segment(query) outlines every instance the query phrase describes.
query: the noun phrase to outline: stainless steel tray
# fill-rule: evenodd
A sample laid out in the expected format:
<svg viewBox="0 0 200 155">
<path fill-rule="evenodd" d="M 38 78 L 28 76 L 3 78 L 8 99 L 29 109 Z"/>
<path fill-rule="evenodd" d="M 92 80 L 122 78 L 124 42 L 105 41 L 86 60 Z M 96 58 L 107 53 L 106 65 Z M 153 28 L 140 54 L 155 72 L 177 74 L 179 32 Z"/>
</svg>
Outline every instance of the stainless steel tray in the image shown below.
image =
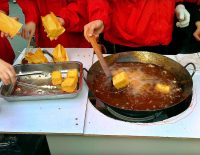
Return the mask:
<svg viewBox="0 0 200 155">
<path fill-rule="evenodd" d="M 19 85 L 18 82 L 14 85 L 2 85 L 0 89 L 0 94 L 5 100 L 10 101 L 32 100 L 52 99 L 69 98 L 75 97 L 81 91 L 83 83 L 83 66 L 81 62 L 73 61 L 69 61 L 71 62 L 59 63 L 35 64 L 30 64 L 22 65 L 24 64 L 16 65 L 14 66 L 16 73 L 18 76 Z M 68 93 L 64 92 L 59 88 L 61 87 L 52 86 L 51 81 L 51 73 L 54 71 L 61 71 L 63 79 L 65 76 L 66 78 L 66 73 L 67 73 L 69 69 L 77 69 L 79 74 L 79 77 L 77 89 L 72 93 Z M 39 87 L 29 87 L 29 85 L 37 86 Z M 20 83 L 26 83 L 23 87 Z"/>
</svg>

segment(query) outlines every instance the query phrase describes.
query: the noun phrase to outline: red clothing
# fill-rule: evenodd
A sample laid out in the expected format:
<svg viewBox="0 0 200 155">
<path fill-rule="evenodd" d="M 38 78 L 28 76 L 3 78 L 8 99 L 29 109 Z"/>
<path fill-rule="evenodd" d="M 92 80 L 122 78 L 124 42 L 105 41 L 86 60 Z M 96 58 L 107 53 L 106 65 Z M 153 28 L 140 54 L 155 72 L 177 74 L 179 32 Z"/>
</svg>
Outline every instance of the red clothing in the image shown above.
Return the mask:
<svg viewBox="0 0 200 155">
<path fill-rule="evenodd" d="M 0 37 L 0 58 L 7 62 L 11 64 L 14 62 L 15 56 L 14 52 L 7 38 L 4 38 Z M 0 0 L 0 10 L 8 14 L 9 11 L 8 0 Z"/>
<path fill-rule="evenodd" d="M 11 64 L 13 64 L 15 57 L 14 51 L 13 50 L 10 44 L 10 43 L 7 38 L 3 37 L 5 38 L 0 37 L 0 59 L 1 59 Z"/>
<path fill-rule="evenodd" d="M 134 47 L 152 46 L 163 45 L 168 45 L 172 38 L 172 33 L 174 20 L 175 6 L 176 0 L 120 0 L 88 0 L 89 21 L 100 19 L 104 21 L 105 27 L 104 36 L 105 40 L 109 41 L 113 43 L 125 46 Z"/>
<path fill-rule="evenodd" d="M 83 35 L 83 29 L 84 25 L 88 23 L 88 19 L 86 11 L 86 5 L 84 1 L 85 0 L 17 0 L 18 5 L 19 4 L 23 11 L 25 15 L 26 21 L 26 23 L 31 21 L 35 22 L 37 26 L 36 35 L 36 41 L 38 46 L 41 47 L 54 47 L 59 43 L 63 45 L 65 47 L 90 47 L 89 43 L 86 41 Z M 44 27 L 42 26 L 41 17 L 46 15 L 50 13 L 51 12 L 52 12 L 65 20 L 65 24 L 64 26 L 66 30 L 57 40 L 51 41 L 50 40 L 47 36 L 47 35 L 44 31 Z"/>
</svg>

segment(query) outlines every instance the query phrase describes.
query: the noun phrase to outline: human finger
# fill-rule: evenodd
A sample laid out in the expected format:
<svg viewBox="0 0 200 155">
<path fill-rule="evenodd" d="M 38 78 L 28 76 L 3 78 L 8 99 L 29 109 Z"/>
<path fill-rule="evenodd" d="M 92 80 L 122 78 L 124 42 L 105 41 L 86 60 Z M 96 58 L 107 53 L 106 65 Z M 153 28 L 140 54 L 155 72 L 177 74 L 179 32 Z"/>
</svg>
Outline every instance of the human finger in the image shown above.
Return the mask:
<svg viewBox="0 0 200 155">
<path fill-rule="evenodd" d="M 22 31 L 21 35 L 25 40 L 25 28 L 23 28 Z"/>
<path fill-rule="evenodd" d="M 84 35 L 85 39 L 89 42 L 88 33 L 88 24 L 84 26 Z"/>
<path fill-rule="evenodd" d="M 4 35 L 2 31 L 1 34 L 0 34 L 3 39 Z"/>
<path fill-rule="evenodd" d="M 1 75 L 1 79 L 4 84 L 7 85 L 11 83 L 11 81 L 9 75 L 8 76 L 7 72 L 3 72 Z"/>
<path fill-rule="evenodd" d="M 13 85 L 16 81 L 16 76 L 15 72 L 13 72 L 10 68 L 8 71 L 7 69 L 7 73 L 8 75 L 11 83 L 12 81 Z"/>
<path fill-rule="evenodd" d="M 197 41 L 200 41 L 200 32 L 199 31 L 195 31 L 193 34 L 193 35 Z"/>
<path fill-rule="evenodd" d="M 29 38 L 29 32 L 27 26 L 24 26 L 22 30 L 22 37 L 26 40 L 30 39 Z"/>
<path fill-rule="evenodd" d="M 32 39 L 32 38 L 34 34 L 34 30 L 31 29 L 29 32 L 30 35 L 29 36 L 28 40 Z"/>
</svg>

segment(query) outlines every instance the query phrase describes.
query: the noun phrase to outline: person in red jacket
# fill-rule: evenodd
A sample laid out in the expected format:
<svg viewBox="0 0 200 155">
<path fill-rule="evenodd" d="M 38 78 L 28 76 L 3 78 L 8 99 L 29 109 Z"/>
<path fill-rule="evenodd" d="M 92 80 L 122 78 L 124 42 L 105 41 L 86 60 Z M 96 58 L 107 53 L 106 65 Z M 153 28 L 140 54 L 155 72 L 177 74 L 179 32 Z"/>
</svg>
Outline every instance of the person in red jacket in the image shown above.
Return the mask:
<svg viewBox="0 0 200 155">
<path fill-rule="evenodd" d="M 184 6 L 180 4 L 176 8 L 176 0 L 160 0 L 159 2 L 156 0 L 144 0 L 140 1 L 134 0 L 125 0 L 121 1 L 111 0 L 88 0 L 88 5 L 89 19 L 91 22 L 84 26 L 84 34 L 86 39 L 88 40 L 88 36 L 94 35 L 98 36 L 100 33 L 104 32 L 104 36 L 105 40 L 111 42 L 114 47 L 114 52 L 119 52 L 133 50 L 147 50 L 157 52 L 163 54 L 168 53 L 167 46 L 170 42 L 172 38 L 172 34 L 175 12 L 178 20 L 176 25 L 180 27 L 184 27 L 189 25 L 190 16 Z"/>
<path fill-rule="evenodd" d="M 5 85 L 12 83 L 10 82 L 14 83 L 16 79 L 16 75 L 13 66 L 10 64 L 13 64 L 15 57 L 14 51 L 13 50 L 10 44 L 10 43 L 6 37 L 1 37 L 2 36 L 4 36 L 1 34 L 0 38 L 0 80 L 2 80 Z M 4 13 L 8 14 L 9 9 L 8 2 L 7 0 L 1 0 L 0 5 L 0 11 Z"/>
<path fill-rule="evenodd" d="M 42 47 L 54 47 L 59 43 L 63 45 L 65 47 L 90 47 L 89 43 L 84 39 L 83 33 L 83 29 L 84 25 L 88 22 L 87 12 L 85 2 L 85 0 L 56 0 L 58 1 L 52 0 L 18 0 L 17 2 L 22 9 L 23 12 L 25 16 L 25 20 L 26 24 L 23 30 L 22 35 L 24 38 L 28 40 L 30 35 L 35 34 L 36 38 L 36 42 L 37 46 Z M 41 16 L 45 16 L 51 12 L 53 12 L 56 16 L 60 17 L 59 19 L 61 23 L 62 24 L 63 24 L 66 30 L 61 36 L 59 36 L 57 40 L 50 41 L 50 39 L 46 36 L 48 35 L 44 32 L 44 28 L 42 25 Z"/>
</svg>

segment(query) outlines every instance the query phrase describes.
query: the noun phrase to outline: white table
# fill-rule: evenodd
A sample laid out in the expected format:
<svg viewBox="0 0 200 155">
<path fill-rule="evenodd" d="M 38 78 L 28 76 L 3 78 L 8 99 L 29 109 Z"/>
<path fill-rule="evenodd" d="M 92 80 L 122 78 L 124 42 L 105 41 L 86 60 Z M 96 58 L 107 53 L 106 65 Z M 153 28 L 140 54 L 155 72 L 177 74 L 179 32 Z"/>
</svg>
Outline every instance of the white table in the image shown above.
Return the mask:
<svg viewBox="0 0 200 155">
<path fill-rule="evenodd" d="M 53 135 L 59 135 L 57 134 L 66 135 L 82 135 L 83 133 L 86 107 L 88 96 L 88 90 L 87 86 L 84 81 L 83 87 L 79 95 L 74 98 L 68 99 L 49 100 L 33 101 L 29 101 L 9 102 L 0 97 L 0 133 L 15 133 L 20 134 L 18 133 L 29 134 L 43 134 L 47 135 L 47 139 Z M 92 64 L 93 54 L 93 50 L 90 48 L 78 48 L 80 49 L 73 48 L 69 48 L 71 49 L 66 49 L 68 53 L 70 60 L 74 61 L 78 61 L 82 62 L 85 68 L 89 69 Z M 24 50 L 19 56 L 15 62 L 15 64 L 19 64 L 24 56 Z M 54 49 L 46 49 L 51 52 Z M 50 147 L 52 153 L 54 148 Z"/>
<path fill-rule="evenodd" d="M 95 154 L 138 154 L 151 155 L 166 154 L 164 155 L 173 154 L 180 154 L 184 155 L 193 154 L 199 154 L 200 150 L 200 101 L 200 71 L 197 71 L 193 78 L 194 92 L 192 102 L 189 108 L 185 111 L 178 115 L 163 121 L 152 123 L 133 123 L 116 120 L 105 115 L 100 112 L 88 101 L 87 107 L 85 124 L 84 133 L 85 137 L 78 136 L 77 141 L 75 142 L 71 140 L 70 146 L 69 151 L 74 152 L 70 148 L 79 147 L 81 148 L 77 154 L 81 153 L 90 155 Z M 198 69 L 199 63 L 200 65 L 200 60 L 196 54 L 189 55 L 185 55 L 167 56 L 179 62 L 183 65 L 185 65 L 189 62 L 195 63 Z M 92 145 L 96 147 L 91 149 L 86 152 L 83 148 L 87 148 Z M 97 60 L 96 55 L 94 58 L 94 62 Z M 84 141 L 84 143 L 80 145 L 78 142 L 81 142 Z"/>
<path fill-rule="evenodd" d="M 200 118 L 199 113 L 191 114 L 194 106 L 198 108 L 194 110 L 200 111 L 200 102 L 195 102 L 192 106 L 178 116 L 172 118 L 164 121 L 145 125 L 141 123 L 130 123 L 114 120 L 106 116 L 95 109 L 88 99 L 88 87 L 84 84 L 83 89 L 77 98 L 71 99 L 53 100 L 14 102 L 10 103 L 0 98 L 0 131 L 3 133 L 10 133 L 45 134 L 47 138 L 50 149 L 52 155 L 70 155 L 74 154 L 79 155 L 124 154 L 141 154 L 141 153 L 150 155 L 157 154 L 199 154 L 200 150 L 200 129 L 199 122 Z M 71 60 L 77 60 L 82 62 L 85 68 L 89 69 L 92 64 L 96 61 L 96 57 L 93 57 L 92 49 L 67 49 Z M 197 54 L 192 55 L 184 55 L 168 56 L 171 58 L 179 62 L 184 65 L 190 60 L 198 66 L 200 62 Z M 195 93 L 200 91 L 200 71 L 198 70 L 194 77 L 194 91 Z M 200 100 L 200 96 L 194 95 L 193 100 L 198 101 Z M 17 63 L 21 61 L 23 54 L 16 60 Z M 196 128 L 190 128 L 191 124 L 196 124 Z M 174 125 L 174 130 L 177 132 L 173 132 L 172 126 Z M 188 124 L 184 124 L 184 120 L 188 122 Z M 163 122 L 165 125 L 160 126 Z"/>
</svg>

